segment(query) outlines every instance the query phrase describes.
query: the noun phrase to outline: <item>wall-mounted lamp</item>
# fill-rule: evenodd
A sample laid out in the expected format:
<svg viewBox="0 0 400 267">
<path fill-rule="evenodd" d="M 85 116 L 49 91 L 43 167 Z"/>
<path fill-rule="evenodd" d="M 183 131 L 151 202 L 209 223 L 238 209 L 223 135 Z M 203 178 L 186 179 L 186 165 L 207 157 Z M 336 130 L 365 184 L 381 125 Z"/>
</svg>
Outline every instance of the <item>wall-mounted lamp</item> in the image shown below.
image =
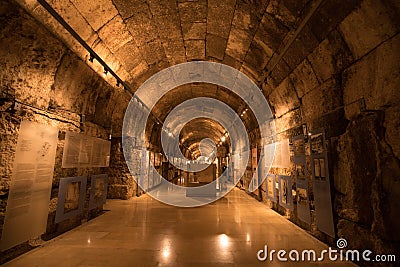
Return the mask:
<svg viewBox="0 0 400 267">
<path fill-rule="evenodd" d="M 106 68 L 104 68 L 103 77 L 106 77 L 108 73 L 108 69 Z"/>
<path fill-rule="evenodd" d="M 94 58 L 93 54 L 90 54 L 89 62 L 93 63 L 95 58 Z"/>
</svg>

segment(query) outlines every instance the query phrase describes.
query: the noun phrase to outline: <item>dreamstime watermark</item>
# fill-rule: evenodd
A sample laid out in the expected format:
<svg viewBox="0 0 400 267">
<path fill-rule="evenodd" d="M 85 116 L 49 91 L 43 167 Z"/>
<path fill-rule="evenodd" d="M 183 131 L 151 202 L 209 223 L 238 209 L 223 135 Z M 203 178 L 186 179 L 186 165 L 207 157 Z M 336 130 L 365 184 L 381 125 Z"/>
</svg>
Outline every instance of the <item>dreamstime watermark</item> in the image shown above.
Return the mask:
<svg viewBox="0 0 400 267">
<path fill-rule="evenodd" d="M 182 102 L 171 110 L 161 126 L 161 142 L 163 153 L 167 158 L 170 164 L 183 171 L 190 172 L 197 172 L 206 169 L 215 157 L 218 144 L 208 137 L 200 141 L 200 147 L 201 157 L 192 158 L 181 150 L 182 142 L 180 138 L 183 127 L 188 123 L 196 119 L 204 119 L 213 121 L 221 125 L 225 129 L 224 139 L 229 136 L 230 148 L 230 159 L 226 165 L 227 169 L 214 181 L 205 185 L 190 188 L 191 192 L 198 196 L 216 190 L 217 182 L 223 175 L 235 173 L 235 177 L 242 177 L 245 172 L 249 158 L 251 148 L 247 129 L 243 119 L 245 112 L 252 114 L 260 129 L 260 139 L 264 143 L 270 136 L 274 136 L 275 130 L 273 115 L 268 103 L 259 87 L 248 77 L 238 70 L 223 64 L 204 61 L 195 61 L 172 66 L 157 73 L 151 77 L 138 88 L 131 100 L 125 113 L 122 135 L 123 147 L 125 159 L 132 176 L 137 177 L 137 185 L 152 197 L 167 204 L 182 207 L 194 207 L 208 204 L 224 196 L 238 183 L 239 179 L 229 182 L 226 192 L 214 195 L 206 194 L 207 197 L 186 198 L 187 188 L 171 183 L 159 174 L 152 161 L 148 159 L 146 148 L 148 141 L 145 134 L 147 125 L 154 124 L 151 111 L 164 96 L 175 88 L 195 83 L 199 85 L 224 88 L 232 98 L 236 98 L 243 109 L 239 112 L 220 100 L 210 97 L 197 97 Z M 269 170 L 275 151 L 275 146 L 270 146 L 269 157 L 259 157 L 258 167 L 262 166 L 266 174 Z M 266 177 L 258 177 L 257 170 L 247 189 L 253 193 Z M 155 183 L 167 184 L 171 188 L 165 193 L 160 190 L 148 190 Z M 148 180 L 148 172 L 157 177 Z M 174 96 L 180 98 L 179 94 Z"/>
<path fill-rule="evenodd" d="M 384 255 L 386 254 L 375 254 L 370 250 L 367 249 L 362 251 L 358 250 L 344 250 L 347 246 L 347 240 L 343 238 L 339 238 L 336 243 L 337 249 L 330 247 L 319 252 L 315 250 L 311 249 L 301 250 L 292 250 L 288 251 L 283 249 L 281 250 L 275 250 L 273 249 L 269 251 L 267 245 L 264 246 L 264 249 L 257 251 L 257 259 L 260 261 L 273 261 L 277 260 L 281 262 L 285 262 L 289 261 L 294 262 L 321 262 L 325 260 L 331 261 L 333 262 L 337 261 L 370 262 L 395 262 L 397 257 L 393 254 Z"/>
</svg>

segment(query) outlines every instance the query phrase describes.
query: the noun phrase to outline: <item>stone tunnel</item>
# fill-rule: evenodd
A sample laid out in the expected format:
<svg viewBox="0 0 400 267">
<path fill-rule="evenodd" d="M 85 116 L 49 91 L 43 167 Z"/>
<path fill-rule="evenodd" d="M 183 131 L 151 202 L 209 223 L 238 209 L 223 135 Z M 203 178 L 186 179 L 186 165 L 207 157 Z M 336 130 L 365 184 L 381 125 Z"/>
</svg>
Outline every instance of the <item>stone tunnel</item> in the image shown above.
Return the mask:
<svg viewBox="0 0 400 267">
<path fill-rule="evenodd" d="M 395 0 L 25 0 L 1 0 L 0 5 L 0 200 L 1 264 L 11 266 L 153 266 L 265 266 L 267 260 L 290 266 L 297 260 L 288 251 L 332 248 L 341 249 L 346 259 L 336 260 L 335 266 L 395 266 L 400 259 L 400 176 L 400 2 Z M 331 265 L 333 260 L 326 257 L 323 261 L 303 260 L 298 266 Z M 263 250 L 266 244 L 270 250 L 286 249 L 288 254 L 272 255 Z M 359 251 L 359 258 L 352 257 L 355 250 Z M 261 260 L 263 253 L 271 258 Z"/>
</svg>

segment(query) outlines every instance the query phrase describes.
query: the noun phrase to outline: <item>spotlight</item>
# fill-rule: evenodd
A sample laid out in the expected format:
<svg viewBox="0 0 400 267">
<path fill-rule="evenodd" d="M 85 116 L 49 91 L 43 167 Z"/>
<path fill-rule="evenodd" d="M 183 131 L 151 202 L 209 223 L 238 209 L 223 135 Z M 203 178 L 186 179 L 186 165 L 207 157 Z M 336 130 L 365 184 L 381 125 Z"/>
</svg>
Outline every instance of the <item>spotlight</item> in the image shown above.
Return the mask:
<svg viewBox="0 0 400 267">
<path fill-rule="evenodd" d="M 94 57 L 91 53 L 90 55 L 89 62 L 93 63 L 94 61 Z"/>
<path fill-rule="evenodd" d="M 103 77 L 106 77 L 108 73 L 108 69 L 104 68 Z"/>
<path fill-rule="evenodd" d="M 222 142 L 225 142 L 226 138 L 225 136 L 222 136 L 221 139 Z"/>
</svg>

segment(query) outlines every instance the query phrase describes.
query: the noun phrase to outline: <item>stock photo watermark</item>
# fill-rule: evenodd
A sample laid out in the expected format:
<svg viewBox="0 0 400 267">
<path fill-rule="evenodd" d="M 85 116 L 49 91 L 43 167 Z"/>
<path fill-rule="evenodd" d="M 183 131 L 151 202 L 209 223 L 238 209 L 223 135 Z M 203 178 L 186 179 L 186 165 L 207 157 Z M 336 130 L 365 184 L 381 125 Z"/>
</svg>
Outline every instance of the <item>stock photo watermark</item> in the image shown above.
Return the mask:
<svg viewBox="0 0 400 267">
<path fill-rule="evenodd" d="M 262 249 L 257 252 L 257 259 L 262 262 L 266 261 L 273 262 L 271 261 L 288 262 L 321 262 L 326 260 L 334 262 L 339 261 L 366 262 L 396 262 L 396 255 L 392 254 L 375 254 L 370 250 L 367 249 L 363 250 L 346 250 L 347 244 L 347 240 L 343 238 L 338 239 L 336 244 L 337 248 L 328 247 L 328 249 L 317 251 L 312 249 L 298 250 L 293 249 L 289 251 L 284 249 L 278 250 L 273 249 L 269 250 L 267 245 Z"/>
</svg>

